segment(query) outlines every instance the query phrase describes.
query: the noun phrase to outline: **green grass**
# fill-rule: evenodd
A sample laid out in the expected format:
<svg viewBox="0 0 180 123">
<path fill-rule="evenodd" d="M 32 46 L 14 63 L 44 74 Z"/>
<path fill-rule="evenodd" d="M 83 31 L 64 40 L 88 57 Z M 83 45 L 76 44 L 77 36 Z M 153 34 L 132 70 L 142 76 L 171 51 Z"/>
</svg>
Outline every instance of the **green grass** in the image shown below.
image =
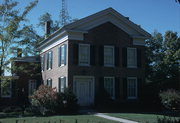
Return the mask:
<svg viewBox="0 0 180 123">
<path fill-rule="evenodd" d="M 91 115 L 72 115 L 70 116 L 57 116 L 41 117 L 32 117 L 16 118 L 6 118 L 0 119 L 0 122 L 3 123 L 16 123 L 16 120 L 18 120 L 18 123 L 56 123 L 60 123 L 60 119 L 61 121 L 61 123 L 118 123 L 118 122 L 108 120 L 101 118 Z M 77 120 L 78 122 L 75 121 Z M 25 122 L 24 121 L 25 119 Z"/>
<path fill-rule="evenodd" d="M 143 114 L 129 113 L 106 113 L 107 115 L 115 117 L 123 118 L 131 120 L 140 122 L 141 123 L 148 123 L 146 122 L 151 123 L 155 123 L 157 121 L 157 117 L 161 118 L 165 117 L 163 115 L 149 114 Z M 175 118 L 178 119 L 178 117 Z"/>
</svg>

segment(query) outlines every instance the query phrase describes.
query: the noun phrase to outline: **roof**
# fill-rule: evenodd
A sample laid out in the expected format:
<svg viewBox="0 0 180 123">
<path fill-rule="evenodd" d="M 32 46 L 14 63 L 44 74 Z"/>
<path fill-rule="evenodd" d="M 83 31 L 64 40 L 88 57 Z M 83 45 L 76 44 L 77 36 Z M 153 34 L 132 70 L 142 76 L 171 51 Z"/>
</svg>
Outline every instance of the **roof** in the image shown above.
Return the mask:
<svg viewBox="0 0 180 123">
<path fill-rule="evenodd" d="M 60 35 L 62 36 L 70 34 L 68 32 L 73 32 L 83 33 L 87 33 L 89 29 L 90 29 L 97 26 L 107 22 L 110 22 L 114 24 L 129 34 L 130 34 L 130 36 L 138 38 L 136 37 L 138 37 L 146 39 L 150 37 L 151 36 L 148 32 L 143 29 L 138 25 L 129 20 L 128 18 L 122 15 L 118 12 L 112 8 L 108 8 L 106 9 L 101 11 L 86 17 L 69 24 L 59 29 L 48 37 L 39 44 L 39 49 L 41 49 L 47 44 L 56 38 Z"/>
<path fill-rule="evenodd" d="M 38 56 L 28 56 L 24 57 L 17 57 L 13 59 L 13 61 L 18 62 L 40 62 L 40 57 Z"/>
</svg>

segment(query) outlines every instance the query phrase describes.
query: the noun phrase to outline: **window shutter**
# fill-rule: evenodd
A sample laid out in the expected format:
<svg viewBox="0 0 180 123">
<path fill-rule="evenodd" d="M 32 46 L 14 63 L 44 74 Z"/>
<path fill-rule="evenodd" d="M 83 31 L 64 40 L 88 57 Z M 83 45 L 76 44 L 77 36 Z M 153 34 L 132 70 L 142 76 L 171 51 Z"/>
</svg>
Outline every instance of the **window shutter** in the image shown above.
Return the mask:
<svg viewBox="0 0 180 123">
<path fill-rule="evenodd" d="M 103 92 L 104 86 L 104 79 L 105 78 L 101 77 L 99 79 L 99 88 L 100 92 Z"/>
<path fill-rule="evenodd" d="M 66 81 L 66 77 L 62 78 L 64 79 L 64 88 L 67 88 Z"/>
<path fill-rule="evenodd" d="M 78 46 L 80 46 L 78 44 L 74 44 L 73 47 L 73 62 L 76 66 L 78 63 L 78 57 L 79 53 L 78 55 L 79 48 Z"/>
<path fill-rule="evenodd" d="M 137 81 L 137 95 L 140 100 L 142 96 L 143 91 L 142 93 L 143 86 L 142 82 L 142 78 L 138 78 Z"/>
<path fill-rule="evenodd" d="M 119 66 L 119 47 L 115 47 L 115 59 L 114 57 L 115 61 L 115 66 Z"/>
<path fill-rule="evenodd" d="M 49 86 L 52 87 L 52 79 L 50 79 L 50 83 Z"/>
<path fill-rule="evenodd" d="M 127 67 L 127 48 L 125 46 L 122 50 L 124 51 L 122 51 L 123 55 L 122 53 L 123 58 L 122 59 L 123 63 L 123 67 Z"/>
<path fill-rule="evenodd" d="M 141 68 L 141 58 L 142 60 L 141 55 L 141 49 L 139 48 L 137 48 L 137 67 Z"/>
<path fill-rule="evenodd" d="M 52 69 L 53 57 L 53 53 L 54 52 L 50 51 L 50 68 Z"/>
<path fill-rule="evenodd" d="M 49 53 L 47 53 L 46 56 L 46 67 L 48 71 L 49 68 Z"/>
<path fill-rule="evenodd" d="M 90 65 L 95 65 L 95 47 L 96 46 L 92 45 L 90 47 Z"/>
<path fill-rule="evenodd" d="M 58 86 L 58 91 L 60 94 L 61 90 L 61 77 L 59 77 Z"/>
<path fill-rule="evenodd" d="M 61 66 L 61 47 L 59 47 L 58 50 L 58 66 Z"/>
<path fill-rule="evenodd" d="M 116 99 L 120 98 L 120 81 L 119 77 L 115 77 L 115 97 Z"/>
<path fill-rule="evenodd" d="M 127 78 L 123 78 L 123 95 L 124 99 L 127 99 Z"/>
<path fill-rule="evenodd" d="M 99 65 L 102 66 L 104 65 L 104 46 L 99 46 Z"/>
<path fill-rule="evenodd" d="M 66 65 L 67 52 L 67 45 L 65 43 L 64 48 L 64 54 L 65 52 L 64 57 L 64 65 Z"/>
</svg>

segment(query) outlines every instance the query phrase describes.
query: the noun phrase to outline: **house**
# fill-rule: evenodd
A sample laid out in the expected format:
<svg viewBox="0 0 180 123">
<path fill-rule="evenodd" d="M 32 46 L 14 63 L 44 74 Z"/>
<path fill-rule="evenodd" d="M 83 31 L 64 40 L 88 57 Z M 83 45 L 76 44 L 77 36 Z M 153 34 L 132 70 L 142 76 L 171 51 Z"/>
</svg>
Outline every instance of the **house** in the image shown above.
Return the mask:
<svg viewBox="0 0 180 123">
<path fill-rule="evenodd" d="M 41 77 L 40 62 L 40 57 L 38 56 L 33 56 L 21 57 L 21 54 L 19 57 L 15 58 L 12 59 L 11 66 L 11 75 L 7 77 L 8 76 L 4 77 L 4 78 L 1 84 L 1 101 L 0 101 L 2 105 L 25 105 L 27 102 L 28 104 L 28 97 L 32 95 L 33 93 L 38 87 L 41 83 L 42 81 Z M 3 86 L 4 85 L 6 86 Z"/>
<path fill-rule="evenodd" d="M 113 9 L 109 8 L 104 10 L 79 20 L 70 24 L 66 25 L 52 34 L 40 43 L 39 47 L 41 59 L 41 64 L 42 76 L 44 84 L 48 85 L 52 87 L 56 87 L 59 92 L 64 92 L 64 89 L 68 87 L 72 89 L 78 99 L 78 105 L 84 106 L 93 105 L 95 102 L 95 98 L 102 88 L 106 90 L 113 100 L 118 100 L 123 101 L 134 100 L 138 101 L 140 98 L 142 87 L 144 82 L 145 74 L 145 40 L 150 37 L 150 34 L 134 23 Z"/>
</svg>

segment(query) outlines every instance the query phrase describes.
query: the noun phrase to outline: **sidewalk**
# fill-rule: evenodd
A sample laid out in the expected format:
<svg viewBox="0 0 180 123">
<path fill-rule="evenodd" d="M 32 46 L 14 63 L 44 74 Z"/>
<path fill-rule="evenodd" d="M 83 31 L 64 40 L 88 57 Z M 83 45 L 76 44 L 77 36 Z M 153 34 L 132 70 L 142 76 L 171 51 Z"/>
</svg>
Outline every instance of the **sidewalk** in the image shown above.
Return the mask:
<svg viewBox="0 0 180 123">
<path fill-rule="evenodd" d="M 110 116 L 100 113 L 97 113 L 93 115 L 95 115 L 95 116 L 107 119 L 117 121 L 123 123 L 139 123 L 137 121 L 133 121 L 120 118 L 118 118 Z"/>
</svg>

